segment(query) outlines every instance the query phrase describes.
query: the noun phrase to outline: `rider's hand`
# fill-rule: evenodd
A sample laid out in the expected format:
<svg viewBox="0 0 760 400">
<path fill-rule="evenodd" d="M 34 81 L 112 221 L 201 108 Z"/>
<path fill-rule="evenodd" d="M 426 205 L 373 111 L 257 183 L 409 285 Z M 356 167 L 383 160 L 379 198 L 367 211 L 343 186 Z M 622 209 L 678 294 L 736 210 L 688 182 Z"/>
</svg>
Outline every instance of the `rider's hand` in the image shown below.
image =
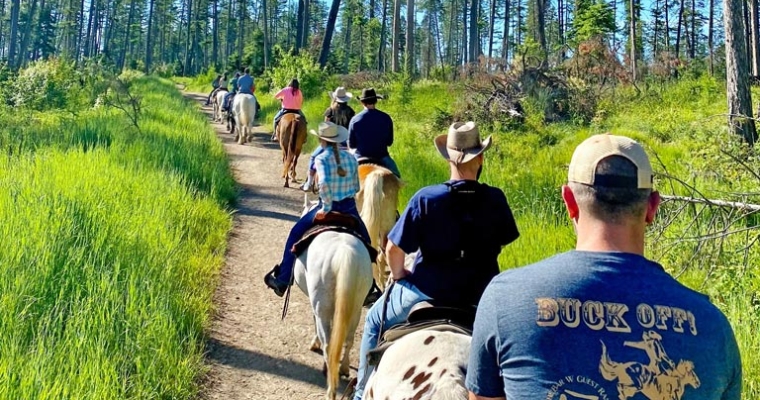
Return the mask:
<svg viewBox="0 0 760 400">
<path fill-rule="evenodd" d="M 320 210 L 316 213 L 315 218 L 317 220 L 319 220 L 324 219 L 327 213 L 325 211 L 321 210 Z"/>
</svg>

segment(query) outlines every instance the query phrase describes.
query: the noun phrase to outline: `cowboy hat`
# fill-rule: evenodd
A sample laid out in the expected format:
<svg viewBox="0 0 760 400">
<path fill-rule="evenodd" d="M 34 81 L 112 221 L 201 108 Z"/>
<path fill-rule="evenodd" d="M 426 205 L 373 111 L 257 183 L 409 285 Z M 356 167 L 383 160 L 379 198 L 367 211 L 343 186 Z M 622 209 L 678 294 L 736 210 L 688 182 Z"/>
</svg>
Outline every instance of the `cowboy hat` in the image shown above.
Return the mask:
<svg viewBox="0 0 760 400">
<path fill-rule="evenodd" d="M 347 140 L 349 136 L 349 132 L 345 127 L 336 124 L 332 122 L 320 122 L 318 127 L 318 131 L 310 130 L 310 133 L 318 137 L 323 140 L 330 142 L 337 143 L 341 143 Z"/>
<path fill-rule="evenodd" d="M 359 99 L 360 101 L 376 99 L 383 99 L 385 98 L 381 95 L 377 95 L 374 88 L 369 88 L 367 89 L 363 89 L 361 95 Z"/>
<path fill-rule="evenodd" d="M 352 93 L 346 91 L 344 87 L 338 87 L 334 92 L 330 92 L 330 97 L 334 100 L 340 103 L 345 103 L 349 101 L 353 96 Z"/>
<path fill-rule="evenodd" d="M 488 149 L 492 145 L 491 135 L 481 142 L 478 129 L 473 120 L 465 123 L 461 122 L 455 122 L 449 128 L 448 134 L 440 135 L 434 139 L 434 144 L 441 155 L 447 160 L 459 164 L 463 164 L 473 159 Z"/>
</svg>

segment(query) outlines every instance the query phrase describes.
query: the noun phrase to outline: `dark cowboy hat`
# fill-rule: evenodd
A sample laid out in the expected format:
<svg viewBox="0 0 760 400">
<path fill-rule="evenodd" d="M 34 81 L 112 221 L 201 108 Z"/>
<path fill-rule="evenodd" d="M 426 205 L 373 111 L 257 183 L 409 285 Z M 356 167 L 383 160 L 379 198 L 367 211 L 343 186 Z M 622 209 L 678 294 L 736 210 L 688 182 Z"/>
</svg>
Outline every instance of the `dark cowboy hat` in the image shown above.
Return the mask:
<svg viewBox="0 0 760 400">
<path fill-rule="evenodd" d="M 360 97 L 359 98 L 360 101 L 376 99 L 383 99 L 385 98 L 381 95 L 377 95 L 374 88 L 370 88 L 366 89 L 363 89 Z"/>
</svg>

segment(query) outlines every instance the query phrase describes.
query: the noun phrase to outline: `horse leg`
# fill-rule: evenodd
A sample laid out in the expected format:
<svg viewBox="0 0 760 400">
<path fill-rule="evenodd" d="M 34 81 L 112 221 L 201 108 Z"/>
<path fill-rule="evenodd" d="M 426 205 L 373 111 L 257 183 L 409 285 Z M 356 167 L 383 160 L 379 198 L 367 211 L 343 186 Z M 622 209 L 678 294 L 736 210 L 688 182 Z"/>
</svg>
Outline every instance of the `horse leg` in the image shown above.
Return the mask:
<svg viewBox="0 0 760 400">
<path fill-rule="evenodd" d="M 318 332 L 316 328 L 317 321 L 315 316 L 314 320 L 315 326 L 315 334 L 310 346 L 310 351 L 314 352 L 318 354 L 323 355 L 323 352 L 321 346 L 321 341 L 320 341 Z"/>
</svg>

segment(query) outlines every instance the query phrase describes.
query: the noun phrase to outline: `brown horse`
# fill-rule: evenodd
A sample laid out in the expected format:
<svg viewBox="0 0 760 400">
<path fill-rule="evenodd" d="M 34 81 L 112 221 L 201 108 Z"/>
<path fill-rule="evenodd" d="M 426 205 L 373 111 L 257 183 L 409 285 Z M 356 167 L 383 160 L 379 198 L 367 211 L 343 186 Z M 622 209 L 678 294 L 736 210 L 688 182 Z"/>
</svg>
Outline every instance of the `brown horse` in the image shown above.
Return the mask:
<svg viewBox="0 0 760 400">
<path fill-rule="evenodd" d="M 278 134 L 280 146 L 282 150 L 282 157 L 283 167 L 282 176 L 285 180 L 284 187 L 289 187 L 289 180 L 291 179 L 296 183 L 296 170 L 297 162 L 307 137 L 307 126 L 298 113 L 285 113 L 282 117 L 278 125 Z"/>
<path fill-rule="evenodd" d="M 379 255 L 373 269 L 373 276 L 379 288 L 384 291 L 389 274 L 387 262 L 384 251 L 388 234 L 395 224 L 399 199 L 399 192 L 404 183 L 387 168 L 374 164 L 361 164 L 358 169 L 361 189 L 357 195 L 357 207 L 370 235 L 372 247 L 378 250 Z"/>
</svg>

